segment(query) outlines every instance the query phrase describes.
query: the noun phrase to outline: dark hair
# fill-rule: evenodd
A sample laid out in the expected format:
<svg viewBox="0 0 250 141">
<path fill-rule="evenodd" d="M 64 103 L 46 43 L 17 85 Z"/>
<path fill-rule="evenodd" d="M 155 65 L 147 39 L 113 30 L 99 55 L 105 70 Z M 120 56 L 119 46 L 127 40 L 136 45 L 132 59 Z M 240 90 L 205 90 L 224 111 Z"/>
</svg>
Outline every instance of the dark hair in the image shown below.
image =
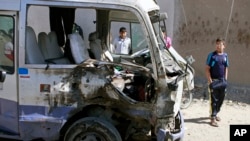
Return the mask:
<svg viewBox="0 0 250 141">
<path fill-rule="evenodd" d="M 216 39 L 216 43 L 221 42 L 222 42 L 225 47 L 226 43 L 225 45 L 225 39 L 219 37 L 219 38 Z"/>
<path fill-rule="evenodd" d="M 222 38 L 218 38 L 217 37 L 216 42 L 221 42 L 225 43 L 225 40 Z"/>
<path fill-rule="evenodd" d="M 126 28 L 125 27 L 121 27 L 119 31 L 120 32 L 124 32 L 125 31 L 126 33 Z"/>
</svg>

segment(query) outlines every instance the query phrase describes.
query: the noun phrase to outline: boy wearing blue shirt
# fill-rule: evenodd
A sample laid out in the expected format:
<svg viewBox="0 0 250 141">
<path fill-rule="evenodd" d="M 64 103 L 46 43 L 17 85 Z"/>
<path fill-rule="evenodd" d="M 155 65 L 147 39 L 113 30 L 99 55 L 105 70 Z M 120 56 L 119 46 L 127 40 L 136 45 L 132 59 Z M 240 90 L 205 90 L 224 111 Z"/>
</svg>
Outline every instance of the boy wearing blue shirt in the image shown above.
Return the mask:
<svg viewBox="0 0 250 141">
<path fill-rule="evenodd" d="M 219 121 L 221 120 L 217 115 L 219 112 L 221 107 L 224 100 L 225 95 L 226 91 L 226 85 L 222 87 L 217 87 L 219 88 L 212 87 L 213 84 L 217 82 L 214 81 L 222 80 L 220 81 L 223 82 L 223 85 L 227 83 L 228 71 L 229 62 L 228 61 L 228 57 L 227 53 L 224 52 L 225 47 L 225 43 L 224 39 L 218 38 L 216 41 L 216 47 L 215 45 L 216 50 L 208 54 L 207 58 L 205 71 L 208 82 L 209 88 L 210 104 L 211 108 L 210 106 L 211 126 L 213 126 L 218 127 L 218 123 L 215 121 Z"/>
</svg>

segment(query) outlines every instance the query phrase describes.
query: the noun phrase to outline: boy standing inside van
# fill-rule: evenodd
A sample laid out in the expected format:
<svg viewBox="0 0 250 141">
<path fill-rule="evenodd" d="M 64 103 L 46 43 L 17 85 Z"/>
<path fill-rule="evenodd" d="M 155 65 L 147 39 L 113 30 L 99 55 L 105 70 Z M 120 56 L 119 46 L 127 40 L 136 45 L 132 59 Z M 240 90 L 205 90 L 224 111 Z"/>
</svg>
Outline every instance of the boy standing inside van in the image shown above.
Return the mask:
<svg viewBox="0 0 250 141">
<path fill-rule="evenodd" d="M 228 65 L 229 67 L 228 57 L 227 53 L 224 52 L 225 47 L 225 43 L 224 39 L 218 38 L 216 41 L 215 51 L 212 52 L 208 54 L 207 60 L 206 63 L 206 70 L 205 68 L 206 76 L 208 81 L 209 87 L 208 91 L 209 91 L 210 102 L 210 106 L 211 126 L 219 127 L 218 126 L 217 120 L 218 121 L 222 120 L 217 115 L 219 112 L 221 107 L 224 100 L 225 95 L 226 91 L 226 86 L 228 74 Z M 217 88 L 213 87 L 214 83 L 216 83 L 218 80 L 223 83 L 218 85 L 223 85 L 221 88 L 221 86 Z"/>
</svg>

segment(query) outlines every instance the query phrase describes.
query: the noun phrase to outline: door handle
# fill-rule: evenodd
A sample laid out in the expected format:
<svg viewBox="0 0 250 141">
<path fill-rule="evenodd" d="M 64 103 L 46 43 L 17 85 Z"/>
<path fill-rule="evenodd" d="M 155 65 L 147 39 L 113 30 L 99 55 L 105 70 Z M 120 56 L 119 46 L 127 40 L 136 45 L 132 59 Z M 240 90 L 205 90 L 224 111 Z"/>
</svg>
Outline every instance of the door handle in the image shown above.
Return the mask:
<svg viewBox="0 0 250 141">
<path fill-rule="evenodd" d="M 4 71 L 0 71 L 0 82 L 4 82 L 6 77 L 6 72 Z"/>
</svg>

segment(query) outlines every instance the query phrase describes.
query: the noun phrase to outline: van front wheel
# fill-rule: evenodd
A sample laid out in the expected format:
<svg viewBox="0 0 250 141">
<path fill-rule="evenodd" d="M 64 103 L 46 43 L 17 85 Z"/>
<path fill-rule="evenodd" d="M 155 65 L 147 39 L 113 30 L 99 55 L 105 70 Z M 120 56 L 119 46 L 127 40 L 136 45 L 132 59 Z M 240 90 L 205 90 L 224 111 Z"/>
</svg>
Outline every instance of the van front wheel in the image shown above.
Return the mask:
<svg viewBox="0 0 250 141">
<path fill-rule="evenodd" d="M 114 126 L 105 120 L 100 118 L 94 117 L 87 117 L 77 121 L 69 127 L 64 137 L 64 141 L 80 141 L 78 140 L 85 141 L 122 141 L 121 137 L 119 133 Z"/>
</svg>

